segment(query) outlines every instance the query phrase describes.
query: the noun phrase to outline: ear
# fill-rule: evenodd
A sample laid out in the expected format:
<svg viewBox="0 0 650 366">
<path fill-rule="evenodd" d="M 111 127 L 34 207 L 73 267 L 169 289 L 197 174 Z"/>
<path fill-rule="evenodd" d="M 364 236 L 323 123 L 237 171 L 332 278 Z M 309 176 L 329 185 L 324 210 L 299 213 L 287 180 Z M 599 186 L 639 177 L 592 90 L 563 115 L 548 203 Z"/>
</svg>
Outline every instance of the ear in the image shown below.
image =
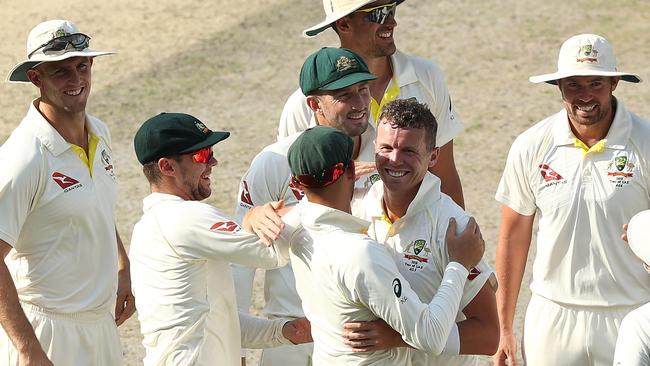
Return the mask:
<svg viewBox="0 0 650 366">
<path fill-rule="evenodd" d="M 29 80 L 30 80 L 32 84 L 39 88 L 42 86 L 42 81 L 40 77 L 40 73 L 37 70 L 33 69 L 27 69 L 26 74 Z"/>
<path fill-rule="evenodd" d="M 428 164 L 428 167 L 431 168 L 436 165 L 436 164 L 438 161 L 440 153 L 440 148 L 436 147 L 432 150 L 431 155 L 431 157 Z"/>
<path fill-rule="evenodd" d="M 158 167 L 162 175 L 171 177 L 175 176 L 176 168 L 176 162 L 171 159 L 162 157 L 158 161 Z"/>
<path fill-rule="evenodd" d="M 319 102 L 317 97 L 313 95 L 309 95 L 311 96 L 307 96 L 306 102 L 309 108 L 315 113 L 317 113 L 320 109 L 320 107 Z"/>
<path fill-rule="evenodd" d="M 350 33 L 351 31 L 350 20 L 349 16 L 345 16 L 342 18 L 338 19 L 335 23 L 335 25 L 340 35 L 341 34 Z"/>
</svg>

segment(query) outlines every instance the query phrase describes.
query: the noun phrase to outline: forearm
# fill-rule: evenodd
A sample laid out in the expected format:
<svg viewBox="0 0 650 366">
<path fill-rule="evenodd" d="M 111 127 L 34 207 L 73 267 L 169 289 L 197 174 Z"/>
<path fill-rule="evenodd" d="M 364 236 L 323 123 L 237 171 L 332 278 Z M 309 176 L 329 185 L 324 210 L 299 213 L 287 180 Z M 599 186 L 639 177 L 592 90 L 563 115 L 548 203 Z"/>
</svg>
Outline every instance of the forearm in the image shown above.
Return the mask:
<svg viewBox="0 0 650 366">
<path fill-rule="evenodd" d="M 239 318 L 241 329 L 241 344 L 243 348 L 257 349 L 264 348 L 276 347 L 283 344 L 291 344 L 291 342 L 284 337 L 282 333 L 282 329 L 287 320 L 285 319 L 277 319 L 271 320 L 254 316 L 239 312 Z"/>
<path fill-rule="evenodd" d="M 31 354 L 35 351 L 43 352 L 41 346 L 34 332 L 32 325 L 28 320 L 19 302 L 17 291 L 6 265 L 3 260 L 0 264 L 0 323 L 10 339 L 20 354 Z"/>
<path fill-rule="evenodd" d="M 117 229 L 116 230 L 117 253 L 118 255 L 118 273 L 123 271 L 128 273 L 130 270 L 130 262 L 122 241 Z"/>
</svg>

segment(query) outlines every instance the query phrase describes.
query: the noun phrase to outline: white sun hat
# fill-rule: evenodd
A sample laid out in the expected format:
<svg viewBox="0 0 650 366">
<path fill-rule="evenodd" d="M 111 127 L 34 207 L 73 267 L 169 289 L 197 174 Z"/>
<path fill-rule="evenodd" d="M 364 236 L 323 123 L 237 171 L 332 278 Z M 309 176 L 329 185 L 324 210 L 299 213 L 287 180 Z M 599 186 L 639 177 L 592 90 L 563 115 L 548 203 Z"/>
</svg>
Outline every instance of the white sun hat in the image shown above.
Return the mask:
<svg viewBox="0 0 650 366">
<path fill-rule="evenodd" d="M 650 265 L 650 210 L 645 210 L 634 215 L 628 224 L 627 234 L 628 238 L 628 243 L 634 254 L 647 264 Z"/>
<path fill-rule="evenodd" d="M 333 23 L 342 18 L 377 0 L 323 0 L 323 6 L 326 16 L 325 20 L 303 31 L 303 36 L 310 38 L 315 36 L 329 27 Z M 395 0 L 398 5 L 405 0 Z"/>
<path fill-rule="evenodd" d="M 93 57 L 111 54 L 114 52 L 106 51 L 98 51 L 89 49 L 87 40 L 91 39 L 81 33 L 75 24 L 67 20 L 49 20 L 36 25 L 29 34 L 27 40 L 27 59 L 15 66 L 8 74 L 7 81 L 12 82 L 29 82 L 26 71 L 44 62 L 59 61 L 78 56 L 87 57 Z M 83 35 L 87 41 L 76 46 L 69 42 L 62 41 L 59 45 L 65 48 L 54 50 L 47 50 L 48 46 L 52 45 L 54 40 L 73 35 Z"/>
<path fill-rule="evenodd" d="M 529 81 L 535 83 L 545 82 L 556 85 L 557 80 L 573 76 L 620 76 L 622 80 L 635 83 L 642 82 L 641 78 L 635 74 L 623 72 L 619 72 L 616 67 L 616 61 L 613 50 L 609 42 L 604 38 L 600 36 L 592 34 L 580 34 L 570 38 L 563 43 L 560 49 L 558 60 L 558 68 L 556 73 L 533 76 L 529 77 Z"/>
</svg>

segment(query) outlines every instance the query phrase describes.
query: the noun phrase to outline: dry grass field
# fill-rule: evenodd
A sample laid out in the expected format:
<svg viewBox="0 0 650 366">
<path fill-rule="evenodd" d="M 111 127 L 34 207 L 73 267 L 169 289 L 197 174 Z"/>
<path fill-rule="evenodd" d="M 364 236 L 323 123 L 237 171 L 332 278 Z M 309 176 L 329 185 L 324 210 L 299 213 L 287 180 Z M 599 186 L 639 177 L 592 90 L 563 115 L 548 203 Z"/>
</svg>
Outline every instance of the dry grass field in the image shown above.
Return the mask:
<svg viewBox="0 0 650 366">
<path fill-rule="evenodd" d="M 0 0 L 4 38 L 0 51 L 0 72 L 3 76 L 25 56 L 25 37 L 34 25 L 49 18 L 71 19 L 92 38 L 91 47 L 118 51 L 117 55 L 98 58 L 94 65 L 94 81 L 89 110 L 111 126 L 120 187 L 117 224 L 126 244 L 141 212 L 141 200 L 149 190 L 135 158 L 132 137 L 142 121 L 162 111 L 190 112 L 212 128 L 231 131 L 232 137 L 215 149 L 220 163 L 213 176 L 213 197 L 208 201 L 228 213 L 233 212 L 238 180 L 256 153 L 275 139 L 277 123 L 285 99 L 297 86 L 299 68 L 306 56 L 321 46 L 338 44 L 331 30 L 314 39 L 301 38 L 301 30 L 320 21 L 323 13 L 320 0 L 192 1 L 152 0 L 73 1 Z M 646 0 L 603 1 L 477 0 L 408 0 L 398 7 L 396 41 L 401 50 L 437 61 L 445 72 L 452 97 L 466 128 L 455 141 L 456 160 L 464 188 L 467 210 L 476 216 L 488 243 L 487 258 L 493 264 L 500 211 L 493 197 L 510 143 L 528 126 L 561 108 L 559 92 L 554 86 L 529 84 L 527 76 L 554 71 L 559 45 L 572 34 L 589 32 L 603 35 L 614 45 L 620 69 L 650 78 L 650 6 Z M 0 84 L 0 143 L 17 127 L 36 91 L 31 85 Z M 650 119 L 650 84 L 620 84 L 615 94 L 634 112 Z M 120 327 L 127 365 L 139 365 L 143 355 L 136 316 Z M 530 293 L 525 278 L 518 308 L 517 329 Z"/>
</svg>

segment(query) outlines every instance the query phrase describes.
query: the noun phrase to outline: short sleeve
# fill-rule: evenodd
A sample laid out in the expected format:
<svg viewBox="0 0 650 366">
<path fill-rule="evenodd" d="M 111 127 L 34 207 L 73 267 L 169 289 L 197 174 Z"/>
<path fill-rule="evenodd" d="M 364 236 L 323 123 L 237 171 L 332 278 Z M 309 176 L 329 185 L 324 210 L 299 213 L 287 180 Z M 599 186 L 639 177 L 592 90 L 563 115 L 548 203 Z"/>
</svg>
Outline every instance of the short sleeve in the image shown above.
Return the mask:
<svg viewBox="0 0 650 366">
<path fill-rule="evenodd" d="M 525 150 L 523 149 L 524 141 L 523 136 L 519 136 L 513 144 L 509 152 L 500 182 L 499 183 L 495 197 L 496 200 L 511 208 L 519 214 L 529 216 L 534 214 L 537 208 L 534 194 L 532 190 L 529 175 L 529 168 L 532 163 L 527 160 Z"/>
</svg>

